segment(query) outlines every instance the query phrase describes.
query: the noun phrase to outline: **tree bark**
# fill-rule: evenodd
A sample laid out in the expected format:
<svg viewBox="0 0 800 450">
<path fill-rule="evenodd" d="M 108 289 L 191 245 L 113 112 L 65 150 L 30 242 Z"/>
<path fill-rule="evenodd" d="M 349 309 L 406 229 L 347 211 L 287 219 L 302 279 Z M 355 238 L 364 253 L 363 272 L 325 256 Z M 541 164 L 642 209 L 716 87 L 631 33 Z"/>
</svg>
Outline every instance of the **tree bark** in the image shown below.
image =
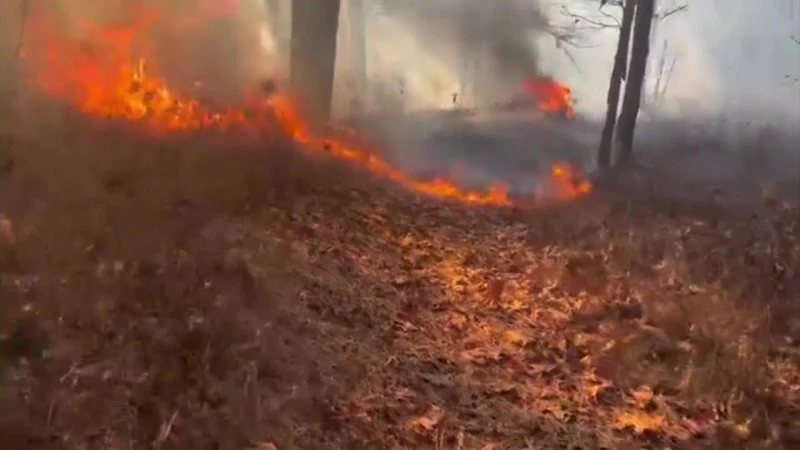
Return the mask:
<svg viewBox="0 0 800 450">
<path fill-rule="evenodd" d="M 338 27 L 339 23 L 340 0 L 292 0 L 290 66 L 290 78 L 293 91 L 297 95 L 301 105 L 313 123 L 318 124 L 328 120 L 331 112 Z"/>
<path fill-rule="evenodd" d="M 654 11 L 654 0 L 637 0 L 631 52 L 631 58 L 621 112 L 618 122 L 618 132 L 617 139 L 620 151 L 617 160 L 618 165 L 630 162 L 633 155 L 633 143 L 636 121 L 640 107 L 642 89 L 646 73 L 647 61 L 649 54 L 649 43 Z"/>
<path fill-rule="evenodd" d="M 606 168 L 610 166 L 611 162 L 612 145 L 619 104 L 622 80 L 624 79 L 627 66 L 631 32 L 633 22 L 636 0 L 625 0 L 619 38 L 607 96 L 607 111 L 597 155 L 597 163 L 600 168 Z"/>
</svg>

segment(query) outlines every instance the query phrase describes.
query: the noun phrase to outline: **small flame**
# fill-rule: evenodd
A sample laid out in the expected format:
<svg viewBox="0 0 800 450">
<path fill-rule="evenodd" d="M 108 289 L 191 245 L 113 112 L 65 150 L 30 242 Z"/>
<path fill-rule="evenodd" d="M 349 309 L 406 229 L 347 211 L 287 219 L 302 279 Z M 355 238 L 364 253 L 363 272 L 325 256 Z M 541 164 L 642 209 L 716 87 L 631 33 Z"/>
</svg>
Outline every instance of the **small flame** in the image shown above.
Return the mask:
<svg viewBox="0 0 800 450">
<path fill-rule="evenodd" d="M 259 130 L 267 123 L 266 116 L 276 117 L 282 131 L 310 150 L 323 151 L 336 158 L 347 160 L 420 193 L 434 197 L 457 200 L 469 204 L 496 205 L 511 205 L 507 185 L 498 183 L 483 191 L 466 190 L 445 178 L 421 180 L 391 165 L 377 153 L 360 145 L 352 144 L 353 140 L 314 134 L 290 98 L 274 93 L 268 99 L 258 98 L 245 108 L 210 112 L 199 100 L 179 95 L 172 91 L 164 79 L 153 74 L 154 66 L 147 57 L 137 57 L 137 38 L 159 18 L 156 10 L 138 9 L 135 16 L 137 20 L 129 24 L 112 24 L 88 30 L 82 44 L 51 33 L 58 28 L 51 26 L 37 27 L 34 35 L 43 40 L 45 57 L 34 78 L 39 88 L 50 96 L 66 101 L 88 116 L 126 119 L 144 124 L 148 130 L 160 133 L 181 130 L 245 128 Z M 566 179 L 577 176 L 566 163 L 553 166 L 551 184 L 559 187 L 550 191 L 559 199 L 568 199 L 589 191 L 591 187 L 585 180 L 568 190 Z"/>
<path fill-rule="evenodd" d="M 546 112 L 563 112 L 569 118 L 573 117 L 574 113 L 572 103 L 571 89 L 567 86 L 557 82 L 549 77 L 536 77 L 525 80 L 523 84 L 523 90 L 535 98 L 540 109 Z"/>
<path fill-rule="evenodd" d="M 560 161 L 554 163 L 551 167 L 550 176 L 537 186 L 537 196 L 554 200 L 555 201 L 565 201 L 574 199 L 587 194 L 592 190 L 592 183 L 584 178 L 567 162 Z"/>
</svg>

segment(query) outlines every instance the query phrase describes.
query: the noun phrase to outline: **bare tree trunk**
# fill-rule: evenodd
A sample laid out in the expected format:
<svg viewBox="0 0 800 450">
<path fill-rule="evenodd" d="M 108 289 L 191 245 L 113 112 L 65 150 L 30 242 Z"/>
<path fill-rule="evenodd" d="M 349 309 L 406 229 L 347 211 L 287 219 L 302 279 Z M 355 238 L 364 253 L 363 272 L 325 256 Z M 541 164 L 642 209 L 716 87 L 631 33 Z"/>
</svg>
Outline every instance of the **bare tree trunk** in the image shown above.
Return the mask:
<svg viewBox="0 0 800 450">
<path fill-rule="evenodd" d="M 650 31 L 652 25 L 654 10 L 654 0 L 637 0 L 635 19 L 631 52 L 631 58 L 624 98 L 622 104 L 622 108 L 618 122 L 618 132 L 617 139 L 620 151 L 617 163 L 627 163 L 632 159 L 633 141 L 637 117 L 639 112 L 643 85 L 645 77 L 649 50 Z"/>
<path fill-rule="evenodd" d="M 340 5 L 340 0 L 292 0 L 292 20 L 290 62 L 290 75 L 292 87 L 300 97 L 302 106 L 307 112 L 314 123 L 324 122 L 329 118 L 331 111 L 337 39 Z"/>
<path fill-rule="evenodd" d="M 278 14 L 279 8 L 279 4 L 280 0 L 265 0 L 265 8 L 270 17 L 275 18 Z"/>
<path fill-rule="evenodd" d="M 619 104 L 619 100 L 622 81 L 625 77 L 630 42 L 630 38 L 634 15 L 636 0 L 625 0 L 619 38 L 607 96 L 607 111 L 597 156 L 597 163 L 600 168 L 606 168 L 610 166 L 611 162 L 612 145 Z"/>
<path fill-rule="evenodd" d="M 350 0 L 350 19 L 352 42 L 353 61 L 354 65 L 355 85 L 356 92 L 354 94 L 355 105 L 358 113 L 362 112 L 366 104 L 368 88 L 367 66 L 366 45 L 366 32 L 364 0 Z"/>
</svg>

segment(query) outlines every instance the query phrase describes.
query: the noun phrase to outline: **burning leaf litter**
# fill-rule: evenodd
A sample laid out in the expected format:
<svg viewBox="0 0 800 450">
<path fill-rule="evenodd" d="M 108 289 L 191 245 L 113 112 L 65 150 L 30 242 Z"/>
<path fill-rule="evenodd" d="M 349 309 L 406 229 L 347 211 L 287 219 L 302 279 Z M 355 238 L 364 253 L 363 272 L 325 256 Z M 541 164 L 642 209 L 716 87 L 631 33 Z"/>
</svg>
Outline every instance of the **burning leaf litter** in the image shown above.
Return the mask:
<svg viewBox="0 0 800 450">
<path fill-rule="evenodd" d="M 147 247 L 182 219 L 163 212 L 186 194 L 177 182 L 166 199 L 78 189 L 66 198 L 48 198 L 52 216 L 31 208 L 24 224 L 36 219 L 36 234 L 18 232 L 24 268 L 38 277 L 34 287 L 22 289 L 23 277 L 3 272 L 3 326 L 15 324 L 9 339 L 0 339 L 4 369 L 2 435 L 11 449 L 42 442 L 73 448 L 138 448 L 159 444 L 166 448 L 455 448 L 459 449 L 646 448 L 795 448 L 800 439 L 800 374 L 797 369 L 800 326 L 786 318 L 797 317 L 796 291 L 799 262 L 797 211 L 775 209 L 763 217 L 716 216 L 601 199 L 590 204 L 568 204 L 540 216 L 501 208 L 476 211 L 455 203 L 443 205 L 381 191 L 359 177 L 335 183 L 304 171 L 298 205 L 287 207 L 271 198 L 245 214 L 224 199 L 225 209 L 198 194 L 200 220 L 179 224 L 174 241 Z M 114 109 L 165 132 L 180 121 L 122 106 Z M 246 171 L 240 166 L 221 174 L 227 156 L 191 176 L 234 182 Z M 48 155 L 70 170 L 65 187 L 91 177 L 70 155 Z M 2 191 L 29 198 L 30 178 L 24 179 L 27 160 Z M 284 114 L 285 126 L 298 141 L 316 142 L 295 115 Z M 110 238 L 137 248 L 126 258 L 107 248 Z M 62 264 L 53 263 L 66 242 L 80 249 Z M 555 167 L 552 175 L 579 187 L 567 168 Z M 275 111 L 294 106 L 278 96 L 272 100 Z M 101 226 L 85 217 L 102 216 Z"/>
</svg>

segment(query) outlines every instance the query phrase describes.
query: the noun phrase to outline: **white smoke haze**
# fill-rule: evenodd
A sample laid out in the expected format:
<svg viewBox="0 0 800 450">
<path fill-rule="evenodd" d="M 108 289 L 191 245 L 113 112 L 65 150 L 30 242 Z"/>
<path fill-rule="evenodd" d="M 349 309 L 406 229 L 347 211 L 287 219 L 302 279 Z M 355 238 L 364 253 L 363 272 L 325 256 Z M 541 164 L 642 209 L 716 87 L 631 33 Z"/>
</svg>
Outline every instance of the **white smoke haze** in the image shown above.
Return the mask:
<svg viewBox="0 0 800 450">
<path fill-rule="evenodd" d="M 365 0 L 367 11 L 367 41 L 370 82 L 378 84 L 405 82 L 405 101 L 410 109 L 451 106 L 451 92 L 462 89 L 470 75 L 463 65 L 473 63 L 476 55 L 489 53 L 476 75 L 486 98 L 475 100 L 495 100 L 518 87 L 517 78 L 545 72 L 571 86 L 578 101 L 577 110 L 596 118 L 605 112 L 605 96 L 618 34 L 617 28 L 594 29 L 590 22 L 614 23 L 606 15 L 619 19 L 620 8 L 608 5 L 599 12 L 599 1 L 559 0 L 490 2 L 470 0 L 415 1 Z M 755 2 L 744 0 L 711 1 L 661 0 L 657 6 L 662 13 L 686 6 L 683 10 L 657 22 L 654 28 L 645 110 L 655 116 L 679 117 L 694 116 L 715 117 L 794 126 L 800 122 L 800 45 L 791 38 L 800 35 L 800 2 L 796 0 L 777 0 L 773 2 Z M 652 96 L 662 58 L 668 67 L 674 64 L 662 97 L 656 100 Z M 574 45 L 557 43 L 549 31 L 575 30 Z M 588 21 L 574 24 L 575 16 L 585 17 Z M 348 22 L 343 16 L 342 28 L 346 29 Z"/>
</svg>

